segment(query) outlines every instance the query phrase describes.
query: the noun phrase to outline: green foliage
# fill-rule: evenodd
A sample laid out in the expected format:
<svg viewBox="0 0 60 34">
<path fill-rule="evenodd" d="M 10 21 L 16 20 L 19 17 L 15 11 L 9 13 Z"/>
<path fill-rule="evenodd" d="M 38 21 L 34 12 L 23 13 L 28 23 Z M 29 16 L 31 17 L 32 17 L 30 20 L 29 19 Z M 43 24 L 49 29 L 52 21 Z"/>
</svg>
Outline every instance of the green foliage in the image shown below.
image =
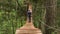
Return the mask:
<svg viewBox="0 0 60 34">
<path fill-rule="evenodd" d="M 0 31 L 1 34 L 7 34 L 5 33 L 12 34 L 13 34 L 13 29 L 15 34 L 15 32 L 16 28 L 20 27 L 25 23 L 24 19 L 18 18 L 17 17 L 16 11 L 14 10 L 10 11 L 10 12 L 2 10 L 0 10 L 0 29 L 1 33 Z M 22 21 L 22 22 L 21 23 L 21 21 Z M 2 30 L 1 31 L 1 29 L 2 29 Z M 7 32 L 6 33 L 6 31 L 7 31 Z"/>
<path fill-rule="evenodd" d="M 0 9 L 0 34 L 15 34 L 15 32 L 17 28 L 19 28 L 25 24 L 25 21 L 26 21 L 26 16 L 28 15 L 26 13 L 27 13 L 27 6 L 25 6 L 26 4 L 24 3 L 24 0 L 2 0 L 0 1 L 0 8 L 2 7 L 2 9 Z M 37 27 L 38 28 L 41 24 L 39 23 L 39 20 L 44 20 L 42 19 L 44 15 L 45 12 L 45 8 L 41 6 L 43 5 L 43 0 L 29 0 L 32 4 L 33 5 L 33 22 L 35 27 Z M 58 3 L 57 3 L 58 6 L 57 7 L 58 7 L 57 19 L 56 19 L 56 23 L 58 23 L 59 26 L 60 26 L 60 18 L 59 17 L 60 17 L 59 13 L 60 14 L 59 10 L 60 11 L 60 7 L 59 6 L 60 6 L 60 0 L 58 0 Z M 16 4 L 16 3 L 18 3 Z M 18 1 L 18 2 L 17 2 Z"/>
</svg>

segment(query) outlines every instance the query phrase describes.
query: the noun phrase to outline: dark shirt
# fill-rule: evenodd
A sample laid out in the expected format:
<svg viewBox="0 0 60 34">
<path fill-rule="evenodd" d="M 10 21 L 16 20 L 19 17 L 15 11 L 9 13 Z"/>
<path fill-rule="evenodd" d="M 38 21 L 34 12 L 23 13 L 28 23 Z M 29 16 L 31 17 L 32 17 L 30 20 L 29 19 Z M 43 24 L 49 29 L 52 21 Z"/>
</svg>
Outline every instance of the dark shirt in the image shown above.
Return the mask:
<svg viewBox="0 0 60 34">
<path fill-rule="evenodd" d="M 28 17 L 31 17 L 31 12 L 29 10 L 27 13 Z"/>
</svg>

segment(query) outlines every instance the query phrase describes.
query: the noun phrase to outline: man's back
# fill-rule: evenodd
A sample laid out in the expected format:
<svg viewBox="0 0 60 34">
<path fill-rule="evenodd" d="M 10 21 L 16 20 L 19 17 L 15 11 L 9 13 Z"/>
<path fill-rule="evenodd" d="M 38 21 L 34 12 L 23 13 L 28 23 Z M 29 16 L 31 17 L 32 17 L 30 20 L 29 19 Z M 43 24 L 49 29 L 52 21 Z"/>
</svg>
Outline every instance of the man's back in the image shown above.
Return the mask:
<svg viewBox="0 0 60 34">
<path fill-rule="evenodd" d="M 31 14 L 30 9 L 29 11 L 28 9 L 27 16 L 29 20 L 30 23 L 31 21 Z"/>
</svg>

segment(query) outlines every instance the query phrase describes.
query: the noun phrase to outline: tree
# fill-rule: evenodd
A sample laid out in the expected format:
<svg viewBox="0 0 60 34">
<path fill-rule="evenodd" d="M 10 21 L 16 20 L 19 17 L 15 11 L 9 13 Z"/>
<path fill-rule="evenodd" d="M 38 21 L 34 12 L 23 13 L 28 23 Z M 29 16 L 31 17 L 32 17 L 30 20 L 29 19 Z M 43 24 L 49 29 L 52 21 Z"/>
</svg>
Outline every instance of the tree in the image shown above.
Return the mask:
<svg viewBox="0 0 60 34">
<path fill-rule="evenodd" d="M 45 3 L 46 13 L 45 17 L 46 21 L 45 23 L 49 26 L 54 27 L 55 25 L 55 17 L 56 5 L 56 0 L 46 0 Z M 51 33 L 55 31 L 54 30 L 49 28 L 50 27 L 45 26 L 45 34 L 53 34 Z"/>
</svg>

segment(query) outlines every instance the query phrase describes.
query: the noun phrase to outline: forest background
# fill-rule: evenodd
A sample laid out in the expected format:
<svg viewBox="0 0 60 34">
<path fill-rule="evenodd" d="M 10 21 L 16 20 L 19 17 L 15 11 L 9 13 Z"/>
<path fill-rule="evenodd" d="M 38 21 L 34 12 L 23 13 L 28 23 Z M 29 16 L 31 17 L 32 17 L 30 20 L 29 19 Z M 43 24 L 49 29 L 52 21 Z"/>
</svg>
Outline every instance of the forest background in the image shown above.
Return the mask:
<svg viewBox="0 0 60 34">
<path fill-rule="evenodd" d="M 28 1 L 32 3 L 33 8 L 32 12 L 33 10 L 33 22 L 35 27 L 41 29 L 43 33 L 44 34 L 60 34 L 60 0 L 45 0 L 47 1 L 43 0 L 0 0 L 0 34 L 15 34 L 16 29 L 19 28 L 25 24 L 27 15 L 27 5 L 26 7 L 27 3 L 26 5 L 27 1 Z"/>
</svg>

